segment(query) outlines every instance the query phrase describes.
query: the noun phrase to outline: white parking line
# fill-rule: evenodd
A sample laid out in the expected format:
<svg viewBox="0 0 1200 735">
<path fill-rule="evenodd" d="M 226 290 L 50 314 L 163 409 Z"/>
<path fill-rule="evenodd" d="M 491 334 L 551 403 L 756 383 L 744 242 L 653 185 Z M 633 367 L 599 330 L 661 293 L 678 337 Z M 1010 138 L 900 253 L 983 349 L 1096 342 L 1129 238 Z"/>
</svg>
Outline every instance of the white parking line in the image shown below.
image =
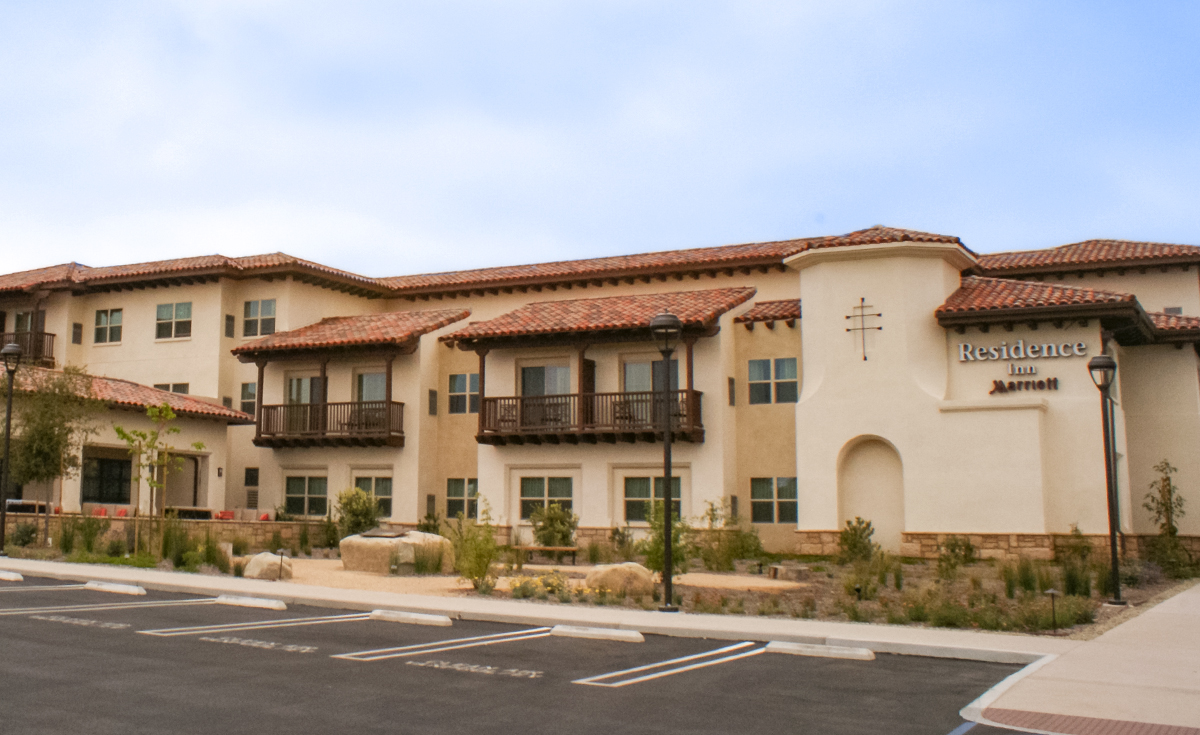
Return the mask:
<svg viewBox="0 0 1200 735">
<path fill-rule="evenodd" d="M 168 637 L 209 634 L 213 633 L 291 627 L 346 622 L 364 621 L 369 619 L 369 613 L 357 613 L 340 615 L 259 621 L 254 622 L 221 624 L 137 631 L 142 634 L 164 637 Z"/>
<path fill-rule="evenodd" d="M 433 653 L 438 652 L 528 640 L 550 636 L 550 627 L 536 628 L 482 636 L 445 640 L 399 647 L 363 651 L 334 655 L 333 658 L 361 661 L 373 661 Z"/>
<path fill-rule="evenodd" d="M 0 616 L 25 615 L 60 612 L 73 612 L 164 607 L 193 605 L 214 604 L 214 598 L 199 598 L 193 599 L 166 601 L 147 601 L 120 603 L 104 603 L 80 605 L 66 605 L 42 607 L 0 609 Z"/>
<path fill-rule="evenodd" d="M 67 584 L 65 585 L 41 585 L 18 587 L 8 587 L 0 588 L 0 593 L 8 593 L 32 591 L 47 591 L 62 590 L 81 589 L 86 586 L 83 584 Z"/>
<path fill-rule="evenodd" d="M 604 674 L 574 681 L 573 683 L 605 687 L 616 688 L 719 664 L 765 653 L 765 647 L 747 651 L 742 650 L 757 645 L 752 642 L 743 642 L 710 651 L 633 668 Z M 663 670 L 628 679 L 622 679 L 614 682 L 604 681 L 640 672 L 647 672 L 688 661 L 698 661 L 696 663 Z M 710 658 L 734 651 L 742 652 L 718 658 Z"/>
</svg>

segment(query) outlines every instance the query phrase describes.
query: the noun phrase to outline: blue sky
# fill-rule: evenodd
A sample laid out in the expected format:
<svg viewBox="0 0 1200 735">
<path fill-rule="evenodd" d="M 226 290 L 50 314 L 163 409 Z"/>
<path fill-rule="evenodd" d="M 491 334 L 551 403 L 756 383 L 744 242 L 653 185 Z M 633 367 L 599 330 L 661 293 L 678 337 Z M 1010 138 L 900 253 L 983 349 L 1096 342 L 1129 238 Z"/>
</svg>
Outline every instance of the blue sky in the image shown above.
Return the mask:
<svg viewBox="0 0 1200 735">
<path fill-rule="evenodd" d="M 0 1 L 0 270 L 11 271 L 74 260 L 95 266 L 210 253 L 237 255 L 278 250 L 375 276 L 843 233 L 878 223 L 957 235 L 977 251 L 1037 248 L 1102 237 L 1200 244 L 1200 4 L 1184 2 L 670 2 L 565 0 L 561 2 L 276 2 L 264 0 L 49 2 Z"/>
</svg>

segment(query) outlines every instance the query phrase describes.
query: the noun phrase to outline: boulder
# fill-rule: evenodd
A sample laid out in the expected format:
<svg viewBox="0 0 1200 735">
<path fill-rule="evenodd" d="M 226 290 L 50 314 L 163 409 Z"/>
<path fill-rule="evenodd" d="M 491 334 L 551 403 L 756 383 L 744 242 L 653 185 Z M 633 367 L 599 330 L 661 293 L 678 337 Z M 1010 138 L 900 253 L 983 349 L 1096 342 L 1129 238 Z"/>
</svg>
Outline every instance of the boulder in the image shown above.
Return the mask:
<svg viewBox="0 0 1200 735">
<path fill-rule="evenodd" d="M 637 597 L 650 594 L 654 587 L 654 577 L 652 572 L 641 565 L 633 562 L 626 562 L 620 564 L 598 565 L 587 574 L 585 581 L 586 586 L 593 589 L 603 588 L 619 594 L 624 590 L 625 594 Z"/>
<path fill-rule="evenodd" d="M 448 574 L 454 572 L 454 552 L 450 541 L 440 535 L 409 531 L 403 535 L 394 537 L 354 535 L 342 539 L 339 546 L 344 569 L 352 571 L 363 571 L 389 575 L 393 562 L 398 565 L 397 573 L 412 574 L 415 569 L 415 561 L 417 553 L 425 553 L 431 557 L 441 550 L 441 573 Z"/>
<path fill-rule="evenodd" d="M 252 557 L 246 565 L 242 576 L 246 578 L 265 580 L 288 580 L 292 578 L 292 565 L 289 557 L 263 552 Z"/>
</svg>

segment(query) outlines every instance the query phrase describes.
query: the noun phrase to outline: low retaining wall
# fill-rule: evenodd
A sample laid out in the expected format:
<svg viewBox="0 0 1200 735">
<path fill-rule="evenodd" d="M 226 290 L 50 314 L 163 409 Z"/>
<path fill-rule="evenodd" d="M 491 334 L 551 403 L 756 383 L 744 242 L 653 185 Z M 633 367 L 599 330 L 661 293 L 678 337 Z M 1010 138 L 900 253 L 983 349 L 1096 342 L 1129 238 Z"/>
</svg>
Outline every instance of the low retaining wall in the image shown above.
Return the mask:
<svg viewBox="0 0 1200 735">
<path fill-rule="evenodd" d="M 901 555 L 906 556 L 932 559 L 938 557 L 940 544 L 952 536 L 964 537 L 968 539 L 983 559 L 1016 560 L 1022 558 L 1049 560 L 1054 557 L 1055 548 L 1074 538 L 1071 534 L 958 534 L 902 533 Z M 1157 537 L 1152 535 L 1123 534 L 1118 537 L 1122 555 L 1137 557 L 1144 551 L 1147 541 Z M 1106 554 L 1110 543 L 1108 534 L 1085 534 L 1084 537 L 1098 554 Z M 1200 536 L 1178 536 L 1179 540 L 1193 557 L 1200 555 Z"/>
</svg>

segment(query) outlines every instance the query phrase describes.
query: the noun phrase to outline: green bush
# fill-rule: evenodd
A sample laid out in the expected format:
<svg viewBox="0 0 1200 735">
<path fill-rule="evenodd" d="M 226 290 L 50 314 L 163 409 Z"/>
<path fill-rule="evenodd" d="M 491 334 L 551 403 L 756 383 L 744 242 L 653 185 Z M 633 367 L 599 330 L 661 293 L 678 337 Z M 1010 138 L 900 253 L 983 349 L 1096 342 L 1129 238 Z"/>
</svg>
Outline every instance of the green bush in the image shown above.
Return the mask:
<svg viewBox="0 0 1200 735">
<path fill-rule="evenodd" d="M 651 509 L 649 521 L 650 531 L 648 537 L 638 544 L 639 548 L 646 558 L 645 567 L 652 571 L 662 573 L 664 566 L 663 558 L 665 541 L 664 527 L 665 523 L 664 512 L 664 504 L 662 500 L 656 500 L 651 503 Z M 676 515 L 672 522 L 672 548 L 673 574 L 685 574 L 688 569 L 688 561 L 692 555 L 692 547 L 690 541 L 692 534 L 691 527 Z"/>
<path fill-rule="evenodd" d="M 322 522 L 321 530 L 322 540 L 322 546 L 326 548 L 339 548 L 340 537 L 337 524 L 333 521 L 332 517 L 328 516 Z"/>
<path fill-rule="evenodd" d="M 96 550 L 96 543 L 97 539 L 107 533 L 111 525 L 110 519 L 94 516 L 86 516 L 79 521 L 77 526 L 84 550 L 89 553 L 94 553 Z"/>
<path fill-rule="evenodd" d="M 372 495 L 359 488 L 353 488 L 340 492 L 337 497 L 338 523 L 341 538 L 363 533 L 376 527 L 382 514 L 377 501 Z"/>
<path fill-rule="evenodd" d="M 273 530 L 269 550 L 272 553 L 277 553 L 284 545 L 281 532 L 277 529 Z"/>
<path fill-rule="evenodd" d="M 636 553 L 636 544 L 634 540 L 632 531 L 628 525 L 624 529 L 618 528 L 614 528 L 611 533 L 611 541 L 615 550 L 616 556 L 624 562 L 632 561 Z"/>
<path fill-rule="evenodd" d="M 18 523 L 9 537 L 10 542 L 19 547 L 26 547 L 32 544 L 36 539 L 38 532 L 37 524 L 23 523 Z"/>
<path fill-rule="evenodd" d="M 1065 595 L 1081 597 L 1090 597 L 1091 591 L 1091 575 L 1089 570 L 1081 563 L 1077 561 L 1071 561 L 1062 566 L 1062 588 Z"/>
<path fill-rule="evenodd" d="M 481 513 L 478 521 L 468 520 L 461 516 L 454 522 L 449 524 L 449 537 L 455 553 L 455 566 L 460 575 L 472 583 L 474 589 L 481 594 L 490 594 L 495 588 L 495 573 L 492 566 L 498 554 L 499 548 L 495 540 L 489 508 L 485 499 L 480 509 Z"/>
<path fill-rule="evenodd" d="M 1196 576 L 1197 572 L 1195 563 L 1177 536 L 1169 535 L 1158 535 L 1160 536 L 1145 539 L 1146 548 L 1145 553 L 1146 560 L 1158 566 L 1168 578 L 1177 579 L 1184 579 Z"/>
<path fill-rule="evenodd" d="M 244 577 L 244 570 L 245 566 L 243 563 L 239 562 L 233 565 L 233 575 L 236 577 Z"/>
<path fill-rule="evenodd" d="M 184 556 L 189 552 L 196 550 L 199 545 L 192 540 L 182 522 L 172 513 L 165 518 L 161 525 L 161 554 L 162 558 L 171 560 L 175 568 L 183 568 L 187 566 Z"/>
<path fill-rule="evenodd" d="M 1038 581 L 1035 567 L 1032 560 L 1023 557 L 1019 559 L 1016 570 L 1018 586 L 1027 593 L 1032 593 L 1036 591 L 1038 586 Z"/>
<path fill-rule="evenodd" d="M 59 547 L 61 552 L 65 555 L 70 555 L 74 549 L 76 537 L 78 532 L 77 523 L 74 518 L 63 518 L 60 526 Z"/>
<path fill-rule="evenodd" d="M 943 627 L 960 628 L 969 625 L 971 618 L 971 611 L 959 603 L 946 599 L 942 599 L 930 609 L 929 622 L 934 627 Z"/>
<path fill-rule="evenodd" d="M 249 543 L 245 538 L 239 537 L 235 537 L 232 541 L 232 551 L 235 556 L 243 556 L 247 554 L 249 550 Z"/>
<path fill-rule="evenodd" d="M 440 516 L 436 513 L 427 514 L 423 519 L 418 522 L 416 530 L 423 533 L 436 534 L 440 535 L 442 522 Z"/>
<path fill-rule="evenodd" d="M 119 538 L 114 538 L 109 540 L 105 552 L 108 557 L 124 557 L 127 551 L 127 548 L 124 540 Z"/>
<path fill-rule="evenodd" d="M 735 560 L 763 558 L 764 550 L 757 532 L 750 524 L 743 525 L 726 513 L 724 506 L 708 501 L 706 512 L 701 516 L 706 528 L 696 531 L 695 546 L 706 569 L 714 571 L 733 571 Z"/>
<path fill-rule="evenodd" d="M 1088 563 L 1092 550 L 1091 543 L 1081 532 L 1076 524 L 1072 524 L 1070 534 L 1066 537 L 1055 537 L 1054 542 L 1054 555 L 1056 560 L 1062 564 L 1071 563 L 1082 565 Z"/>
<path fill-rule="evenodd" d="M 302 554 L 311 555 L 311 547 L 309 529 L 309 525 L 306 523 L 301 526 L 299 534 L 299 547 Z"/>
<path fill-rule="evenodd" d="M 1000 567 L 1000 571 L 1005 587 L 1005 594 L 1008 599 L 1015 599 L 1019 579 L 1018 570 L 1014 565 L 1006 563 Z"/>
<path fill-rule="evenodd" d="M 539 545 L 547 547 L 567 547 L 574 546 L 574 535 L 578 525 L 578 516 L 565 509 L 558 503 L 551 503 L 546 507 L 536 509 L 531 516 L 530 520 L 533 527 L 533 534 L 536 541 Z M 555 552 L 555 559 L 560 561 L 562 556 L 561 552 Z"/>
<path fill-rule="evenodd" d="M 953 579 L 960 567 L 972 564 L 977 560 L 977 554 L 975 549 L 968 538 L 953 535 L 946 538 L 939 548 L 939 554 L 937 566 L 938 570 L 938 576 L 944 579 Z"/>
<path fill-rule="evenodd" d="M 897 562 L 894 567 L 893 572 L 893 576 L 894 586 L 897 591 L 903 590 L 904 580 L 903 563 Z"/>
<path fill-rule="evenodd" d="M 442 566 L 444 553 L 441 543 L 437 544 L 418 544 L 414 546 L 414 573 L 419 575 L 440 574 Z"/>
<path fill-rule="evenodd" d="M 206 534 L 202 552 L 203 563 L 210 565 L 218 569 L 223 573 L 229 573 L 231 567 L 229 558 L 216 540 L 210 534 Z"/>
<path fill-rule="evenodd" d="M 846 520 L 846 526 L 839 533 L 838 548 L 839 546 L 838 562 L 843 564 L 858 561 L 866 561 L 871 559 L 879 548 L 877 544 L 871 540 L 874 533 L 874 529 L 872 523 L 857 516 L 853 522 Z"/>
<path fill-rule="evenodd" d="M 201 564 L 204 563 L 204 556 L 202 552 L 198 550 L 191 550 L 183 553 L 181 559 L 182 563 L 180 567 L 189 572 L 194 572 L 198 571 Z"/>
</svg>

